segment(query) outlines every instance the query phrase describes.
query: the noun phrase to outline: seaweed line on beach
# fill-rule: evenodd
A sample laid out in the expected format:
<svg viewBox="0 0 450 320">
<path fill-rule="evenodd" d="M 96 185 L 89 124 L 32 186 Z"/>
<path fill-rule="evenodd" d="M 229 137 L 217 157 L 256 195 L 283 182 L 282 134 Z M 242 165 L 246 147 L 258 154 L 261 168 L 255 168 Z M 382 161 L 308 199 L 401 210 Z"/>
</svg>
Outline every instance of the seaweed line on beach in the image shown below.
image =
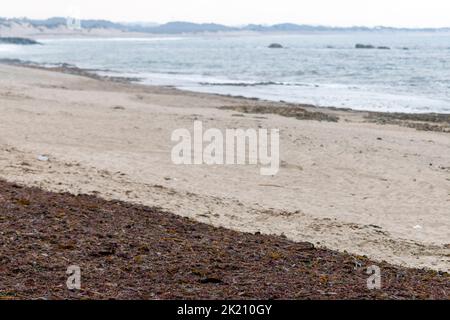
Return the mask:
<svg viewBox="0 0 450 320">
<path fill-rule="evenodd" d="M 433 113 L 419 114 L 397 113 L 391 113 L 369 112 L 364 118 L 369 122 L 380 124 L 390 124 L 402 126 L 422 131 L 433 131 L 437 132 L 450 133 L 450 114 L 443 114 Z"/>
<path fill-rule="evenodd" d="M 108 71 L 106 70 L 96 70 L 80 68 L 74 65 L 66 63 L 55 64 L 49 65 L 41 64 L 29 61 L 25 61 L 18 59 L 0 59 L 0 63 L 15 66 L 19 66 L 38 69 L 64 73 L 74 75 L 85 77 L 97 80 L 105 81 L 109 81 L 121 83 L 129 83 L 138 82 L 142 80 L 142 79 L 135 77 L 126 77 L 104 76 L 95 72 L 102 71 Z"/>
<path fill-rule="evenodd" d="M 153 208 L 117 201 L 106 201 L 94 196 L 53 193 L 0 181 L 0 299 L 292 299 L 449 299 L 450 279 L 448 273 L 399 267 L 383 262 L 374 262 L 365 257 L 318 248 L 307 242 L 295 243 L 281 236 L 243 233 L 196 222 Z M 71 291 L 66 288 L 67 266 L 79 265 L 82 272 L 82 287 L 80 291 Z M 367 266 L 378 265 L 382 273 L 382 290 L 367 289 Z"/>
<path fill-rule="evenodd" d="M 225 106 L 220 109 L 231 110 L 242 113 L 247 114 L 272 114 L 279 115 L 285 117 L 290 117 L 295 118 L 299 120 L 312 120 L 334 122 L 339 122 L 339 117 L 322 112 L 314 111 L 309 111 L 301 107 L 297 106 L 276 106 L 254 105 L 241 105 L 239 106 Z M 311 108 L 316 108 L 313 106 L 305 106 Z"/>
</svg>

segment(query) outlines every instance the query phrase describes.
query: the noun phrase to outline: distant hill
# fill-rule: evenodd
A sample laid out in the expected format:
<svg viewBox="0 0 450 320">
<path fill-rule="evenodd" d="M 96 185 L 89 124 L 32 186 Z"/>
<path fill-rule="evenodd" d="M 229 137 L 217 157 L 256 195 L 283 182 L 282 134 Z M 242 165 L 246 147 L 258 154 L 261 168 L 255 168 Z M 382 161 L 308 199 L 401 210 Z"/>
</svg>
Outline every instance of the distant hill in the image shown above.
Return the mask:
<svg viewBox="0 0 450 320">
<path fill-rule="evenodd" d="M 323 26 L 301 25 L 290 23 L 286 23 L 282 24 L 277 24 L 269 26 L 261 25 L 253 25 L 255 24 L 248 25 L 242 28 L 244 30 L 260 32 L 312 32 L 349 31 L 369 31 L 374 29 L 363 27 L 353 27 L 343 28 Z"/>
<path fill-rule="evenodd" d="M 205 24 L 199 24 L 187 22 L 170 22 L 165 24 L 150 28 L 146 28 L 146 32 L 157 33 L 166 33 L 170 34 L 187 33 L 217 32 L 237 31 L 240 29 L 236 28 L 228 27 L 223 25 L 211 23 Z"/>
<path fill-rule="evenodd" d="M 336 27 L 304 25 L 289 23 L 270 25 L 260 25 L 252 24 L 240 27 L 232 27 L 219 24 L 211 23 L 198 24 L 189 22 L 177 21 L 159 25 L 154 23 L 121 23 L 104 20 L 81 20 L 82 30 L 74 30 L 67 27 L 66 18 L 60 17 L 55 17 L 44 20 L 38 20 L 23 18 L 14 18 L 12 19 L 0 18 L 0 36 L 25 36 L 60 35 L 80 34 L 87 35 L 118 35 L 128 33 L 161 34 L 209 33 L 226 32 L 261 32 L 274 33 L 278 32 L 289 33 L 333 32 L 357 32 L 364 31 L 368 32 L 383 31 L 443 32 L 450 32 L 450 28 L 433 29 L 429 28 L 418 29 L 414 29 L 383 27 L 370 28 L 366 27 Z"/>
</svg>

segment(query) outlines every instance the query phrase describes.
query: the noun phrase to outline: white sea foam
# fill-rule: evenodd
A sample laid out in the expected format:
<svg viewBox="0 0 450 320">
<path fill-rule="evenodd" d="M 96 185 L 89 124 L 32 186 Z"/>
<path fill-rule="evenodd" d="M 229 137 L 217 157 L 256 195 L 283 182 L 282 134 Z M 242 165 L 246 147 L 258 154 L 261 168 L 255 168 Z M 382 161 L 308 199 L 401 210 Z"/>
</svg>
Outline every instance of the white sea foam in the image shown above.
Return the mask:
<svg viewBox="0 0 450 320">
<path fill-rule="evenodd" d="M 0 44 L 0 53 L 17 53 L 21 48 L 20 46 L 16 45 L 4 44 Z"/>
</svg>

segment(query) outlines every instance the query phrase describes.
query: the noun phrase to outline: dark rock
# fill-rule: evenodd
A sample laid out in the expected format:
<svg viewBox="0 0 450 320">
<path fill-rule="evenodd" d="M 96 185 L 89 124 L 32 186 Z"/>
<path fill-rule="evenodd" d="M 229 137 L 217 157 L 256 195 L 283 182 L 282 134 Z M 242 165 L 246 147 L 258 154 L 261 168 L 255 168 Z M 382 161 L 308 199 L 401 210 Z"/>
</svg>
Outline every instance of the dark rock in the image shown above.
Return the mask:
<svg viewBox="0 0 450 320">
<path fill-rule="evenodd" d="M 374 49 L 376 48 L 372 45 L 356 44 L 355 47 L 357 49 Z"/>
<path fill-rule="evenodd" d="M 356 44 L 355 47 L 357 49 L 376 49 L 385 50 L 389 50 L 392 48 L 385 46 L 380 46 L 376 47 L 372 45 L 368 44 L 370 45 L 360 44 Z"/>
<path fill-rule="evenodd" d="M 271 43 L 273 44 L 269 45 L 269 48 L 274 49 L 280 49 L 284 47 L 280 44 L 276 43 Z"/>
<path fill-rule="evenodd" d="M 42 44 L 32 39 L 31 39 L 15 37 L 0 37 L 0 44 L 6 44 L 25 45 L 35 45 Z"/>
</svg>

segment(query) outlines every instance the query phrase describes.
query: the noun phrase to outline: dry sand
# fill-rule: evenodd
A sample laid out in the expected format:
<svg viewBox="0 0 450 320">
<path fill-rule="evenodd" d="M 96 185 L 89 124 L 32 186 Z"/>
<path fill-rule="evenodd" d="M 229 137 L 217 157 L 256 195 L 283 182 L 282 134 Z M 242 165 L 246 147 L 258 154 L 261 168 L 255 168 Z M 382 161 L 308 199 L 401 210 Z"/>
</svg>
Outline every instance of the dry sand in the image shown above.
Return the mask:
<svg viewBox="0 0 450 320">
<path fill-rule="evenodd" d="M 0 178 L 53 191 L 96 194 L 107 199 L 117 199 L 155 206 L 203 222 L 242 231 L 282 234 L 295 241 L 308 241 L 332 249 L 363 255 L 401 265 L 448 271 L 450 263 L 450 134 L 442 132 L 421 131 L 396 125 L 382 125 L 365 121 L 362 113 L 333 110 L 311 109 L 340 117 L 338 122 L 306 120 L 270 114 L 238 113 L 242 106 L 270 106 L 279 104 L 177 91 L 172 89 L 102 81 L 79 76 L 0 64 Z M 172 130 L 179 128 L 192 129 L 195 119 L 202 120 L 207 128 L 280 128 L 282 169 L 275 177 L 261 176 L 256 166 L 180 166 L 172 164 L 170 155 L 173 145 L 170 140 Z M 50 161 L 38 161 L 39 154 L 48 156 Z M 238 110 L 219 109 L 226 106 Z"/>
</svg>

